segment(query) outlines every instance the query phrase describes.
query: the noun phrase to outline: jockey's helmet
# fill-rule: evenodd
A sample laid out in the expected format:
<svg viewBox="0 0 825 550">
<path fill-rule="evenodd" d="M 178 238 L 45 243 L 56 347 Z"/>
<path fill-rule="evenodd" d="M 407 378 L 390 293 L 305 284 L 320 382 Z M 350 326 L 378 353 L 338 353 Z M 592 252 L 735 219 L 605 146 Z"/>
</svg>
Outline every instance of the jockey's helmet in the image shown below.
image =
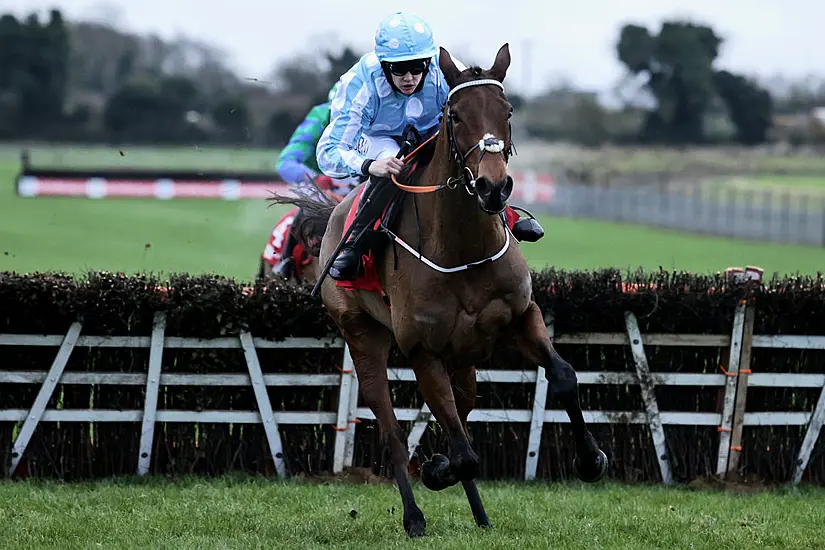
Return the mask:
<svg viewBox="0 0 825 550">
<path fill-rule="evenodd" d="M 417 15 L 404 12 L 395 12 L 381 21 L 375 35 L 375 53 L 381 64 L 432 58 L 437 52 L 432 30 L 426 21 Z"/>
</svg>

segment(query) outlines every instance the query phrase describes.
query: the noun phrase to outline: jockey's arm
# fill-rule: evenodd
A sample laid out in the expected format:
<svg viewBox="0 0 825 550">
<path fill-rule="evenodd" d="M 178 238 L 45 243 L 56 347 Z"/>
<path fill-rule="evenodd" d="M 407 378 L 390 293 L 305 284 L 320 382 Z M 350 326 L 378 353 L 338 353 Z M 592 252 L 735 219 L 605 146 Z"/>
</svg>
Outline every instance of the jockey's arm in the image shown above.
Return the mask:
<svg viewBox="0 0 825 550">
<path fill-rule="evenodd" d="M 336 99 L 333 103 L 343 101 L 339 109 L 337 105 L 332 106 L 330 124 L 326 127 L 316 148 L 316 157 L 319 168 L 326 175 L 334 179 L 341 179 L 354 176 L 367 175 L 364 171 L 364 163 L 368 159 L 357 151 L 357 144 L 363 132 L 371 123 L 375 108 L 375 101 L 366 82 L 355 72 L 353 77 L 347 81 L 342 81 L 343 90 L 339 90 Z"/>
<path fill-rule="evenodd" d="M 314 106 L 294 131 L 288 143 L 281 152 L 276 163 L 275 168 L 283 180 L 289 183 L 301 183 L 306 176 L 313 178 L 317 176 L 315 157 L 315 151 L 316 145 L 329 121 L 329 103 Z"/>
</svg>

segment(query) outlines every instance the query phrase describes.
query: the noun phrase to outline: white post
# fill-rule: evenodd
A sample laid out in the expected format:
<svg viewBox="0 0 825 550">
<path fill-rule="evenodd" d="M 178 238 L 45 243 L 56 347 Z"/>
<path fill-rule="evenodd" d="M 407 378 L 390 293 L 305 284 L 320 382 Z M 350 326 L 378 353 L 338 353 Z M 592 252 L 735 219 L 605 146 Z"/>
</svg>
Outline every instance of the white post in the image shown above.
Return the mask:
<svg viewBox="0 0 825 550">
<path fill-rule="evenodd" d="M 718 429 L 720 434 L 716 472 L 717 476 L 725 476 L 727 469 L 728 459 L 730 454 L 732 425 L 735 408 L 735 401 L 742 347 L 746 306 L 746 302 L 742 302 L 737 305 L 734 318 L 729 357 L 729 363 L 726 370 L 722 367 L 726 376 L 721 423 Z"/>
<path fill-rule="evenodd" d="M 548 382 L 545 374 L 545 370 L 542 366 L 538 366 L 536 372 L 536 382 L 531 417 L 527 453 L 525 463 L 525 480 L 534 480 L 536 476 L 542 433 L 545 417 L 547 390 L 548 392 Z M 549 311 L 545 316 L 545 323 L 547 327 L 549 338 L 554 338 L 554 327 L 551 313 Z"/>
<path fill-rule="evenodd" d="M 732 428 L 730 439 L 729 454 L 726 469 L 726 475 L 737 475 L 738 466 L 742 451 L 742 440 L 746 410 L 748 386 L 751 362 L 753 334 L 755 318 L 755 306 L 746 306 L 745 312 L 739 364 L 737 379 Z"/>
<path fill-rule="evenodd" d="M 157 312 L 154 317 L 153 327 L 150 344 L 150 351 L 146 385 L 146 391 L 144 408 L 141 427 L 141 435 L 139 447 L 138 466 L 138 475 L 146 475 L 150 469 L 154 431 L 160 382 L 164 344 L 164 335 L 166 323 L 165 313 Z"/>
<path fill-rule="evenodd" d="M 536 372 L 536 381 L 532 411 L 525 469 L 525 480 L 534 480 L 536 476 L 540 447 L 545 415 L 546 400 L 548 388 L 548 382 L 545 375 L 545 369 L 539 365 Z"/>
<path fill-rule="evenodd" d="M 357 372 L 354 372 L 351 380 L 350 389 L 350 394 L 348 404 L 348 423 L 352 425 L 352 429 L 346 431 L 344 459 L 344 468 L 352 468 L 354 460 L 354 452 L 356 433 L 356 424 L 360 422 L 357 416 L 357 409 L 359 394 L 359 385 L 357 376 Z M 347 356 L 349 354 L 347 349 Z"/>
<path fill-rule="evenodd" d="M 247 364 L 251 381 L 258 406 L 259 412 L 269 444 L 272 457 L 279 477 L 284 478 L 287 474 L 284 460 L 282 444 L 279 431 L 279 427 L 273 412 L 252 337 L 248 332 L 241 332 L 240 338 Z"/>
<path fill-rule="evenodd" d="M 10 476 L 13 475 L 22 458 L 34 432 L 61 377 L 79 336 L 82 326 L 81 322 L 76 321 L 71 325 L 62 341 L 61 345 L 20 431 L 12 447 L 12 461 L 8 471 Z"/>
<path fill-rule="evenodd" d="M 356 429 L 353 423 L 351 431 L 349 428 L 349 401 L 351 397 L 351 388 L 352 382 L 355 377 L 354 372 L 354 367 L 347 344 L 344 349 L 337 416 L 333 461 L 333 473 L 341 473 L 344 469 L 346 449 L 347 433 Z"/>
<path fill-rule="evenodd" d="M 825 387 L 824 385 L 817 403 L 809 422 L 805 437 L 799 451 L 798 457 L 793 475 L 793 484 L 798 484 L 801 480 L 813 449 L 819 436 L 822 427 L 825 420 Z"/>
<path fill-rule="evenodd" d="M 663 481 L 666 485 L 672 483 L 672 477 L 666 443 L 666 438 L 654 390 L 654 383 L 652 379 L 647 361 L 642 338 L 635 315 L 631 312 L 626 312 L 625 317 L 629 339 L 639 381 L 642 397 L 646 407 L 647 417 Z"/>
<path fill-rule="evenodd" d="M 429 422 L 431 421 L 433 416 L 428 406 L 425 401 L 416 418 L 413 426 L 408 436 L 408 455 L 411 460 L 414 453 L 417 448 Z"/>
</svg>

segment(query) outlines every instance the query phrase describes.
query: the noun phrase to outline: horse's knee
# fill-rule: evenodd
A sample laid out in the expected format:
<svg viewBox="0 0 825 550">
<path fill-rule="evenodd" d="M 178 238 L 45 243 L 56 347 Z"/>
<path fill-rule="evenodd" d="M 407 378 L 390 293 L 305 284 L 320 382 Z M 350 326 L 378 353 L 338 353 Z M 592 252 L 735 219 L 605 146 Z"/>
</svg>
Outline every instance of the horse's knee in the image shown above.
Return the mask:
<svg viewBox="0 0 825 550">
<path fill-rule="evenodd" d="M 453 457 L 450 463 L 450 469 L 454 477 L 459 481 L 467 481 L 475 479 L 478 476 L 480 467 L 480 460 L 478 456 L 473 450 L 468 448 L 466 451 L 458 454 Z"/>
<path fill-rule="evenodd" d="M 578 395 L 578 388 L 577 375 L 572 365 L 554 353 L 548 359 L 549 366 L 545 368 L 545 376 L 549 383 L 549 388 L 552 394 L 562 399 Z"/>
</svg>

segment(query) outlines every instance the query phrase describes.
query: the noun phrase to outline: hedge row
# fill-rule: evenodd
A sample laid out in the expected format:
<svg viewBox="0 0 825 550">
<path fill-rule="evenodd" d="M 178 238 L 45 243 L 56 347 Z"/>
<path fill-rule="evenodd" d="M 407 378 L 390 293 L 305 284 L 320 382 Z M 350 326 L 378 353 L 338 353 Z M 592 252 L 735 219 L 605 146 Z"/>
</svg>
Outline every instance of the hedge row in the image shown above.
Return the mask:
<svg viewBox="0 0 825 550">
<path fill-rule="evenodd" d="M 149 336 L 155 311 L 167 312 L 167 336 L 221 337 L 248 330 L 256 337 L 279 340 L 289 337 L 321 337 L 338 333 L 319 300 L 309 295 L 310 285 L 259 280 L 251 287 L 224 277 L 179 275 L 165 279 L 98 272 L 84 275 L 0 273 L 0 334 L 63 334 L 74 320 L 83 320 L 83 334 Z M 585 332 L 625 332 L 624 311 L 634 311 L 643 332 L 730 334 L 736 304 L 746 297 L 756 306 L 756 334 L 825 334 L 825 286 L 820 278 L 777 278 L 761 283 L 733 283 L 723 274 L 703 276 L 678 272 L 574 272 L 547 270 L 533 273 L 534 297 L 544 312 L 552 313 L 556 335 Z M 23 462 L 28 474 L 68 479 L 134 474 L 140 430 L 138 423 L 40 424 Z M 259 425 L 167 425 L 156 431 L 153 472 L 166 474 L 197 473 L 216 474 L 234 470 L 269 474 L 273 470 L 265 436 Z M 749 428 L 745 429 L 743 473 L 764 481 L 788 480 L 805 427 Z M 593 431 L 611 457 L 610 477 L 627 481 L 659 480 L 658 466 L 646 425 L 593 425 Z M 528 435 L 527 423 L 473 424 L 470 428 L 483 463 L 482 478 L 522 478 Z M 675 477 L 684 481 L 713 474 L 718 446 L 717 427 L 666 426 Z M 335 432 L 332 426 L 281 426 L 287 463 L 291 473 L 315 474 L 330 471 Z M 256 404 L 251 387 L 164 387 L 158 408 L 255 410 Z M 142 386 L 60 386 L 48 407 L 118 409 L 142 409 L 144 393 Z M 666 372 L 717 372 L 727 359 L 727 348 L 647 347 L 651 370 Z M 247 369 L 241 350 L 168 350 L 164 352 L 163 372 L 242 373 Z M 338 373 L 341 350 L 258 350 L 264 372 Z M 70 371 L 146 372 L 148 357 L 147 349 L 76 348 L 66 369 Z M 580 371 L 634 371 L 630 350 L 622 346 L 558 345 L 559 352 Z M 571 477 L 572 450 L 567 425 L 545 426 L 539 461 L 539 478 L 564 479 Z M 823 372 L 823 352 L 756 349 L 751 368 L 759 372 Z M 268 390 L 275 410 L 336 411 L 339 388 L 272 388 Z M 657 387 L 656 394 L 663 410 L 720 412 L 720 390 L 714 387 Z M 753 387 L 748 393 L 748 410 L 812 411 L 820 390 L 765 390 Z M 581 386 L 582 408 L 597 410 L 643 410 L 638 386 Z M 533 385 L 479 383 L 477 408 L 531 409 Z M 45 370 L 54 358 L 55 348 L 4 346 L 0 348 L 0 371 Z M 386 473 L 387 459 L 372 421 L 358 424 L 355 465 Z M 28 409 L 36 396 L 38 385 L 0 384 L 0 409 Z M 512 348 L 504 348 L 479 368 L 532 369 Z M 394 383 L 391 388 L 396 407 L 419 407 L 423 404 L 414 384 Z M 440 431 L 434 427 L 425 434 L 419 453 L 424 457 L 444 447 Z M 810 461 L 807 480 L 825 482 L 825 454 L 817 450 Z M 8 462 L 14 425 L 0 422 L 0 462 Z M 389 366 L 406 367 L 404 359 L 394 352 Z"/>
</svg>

